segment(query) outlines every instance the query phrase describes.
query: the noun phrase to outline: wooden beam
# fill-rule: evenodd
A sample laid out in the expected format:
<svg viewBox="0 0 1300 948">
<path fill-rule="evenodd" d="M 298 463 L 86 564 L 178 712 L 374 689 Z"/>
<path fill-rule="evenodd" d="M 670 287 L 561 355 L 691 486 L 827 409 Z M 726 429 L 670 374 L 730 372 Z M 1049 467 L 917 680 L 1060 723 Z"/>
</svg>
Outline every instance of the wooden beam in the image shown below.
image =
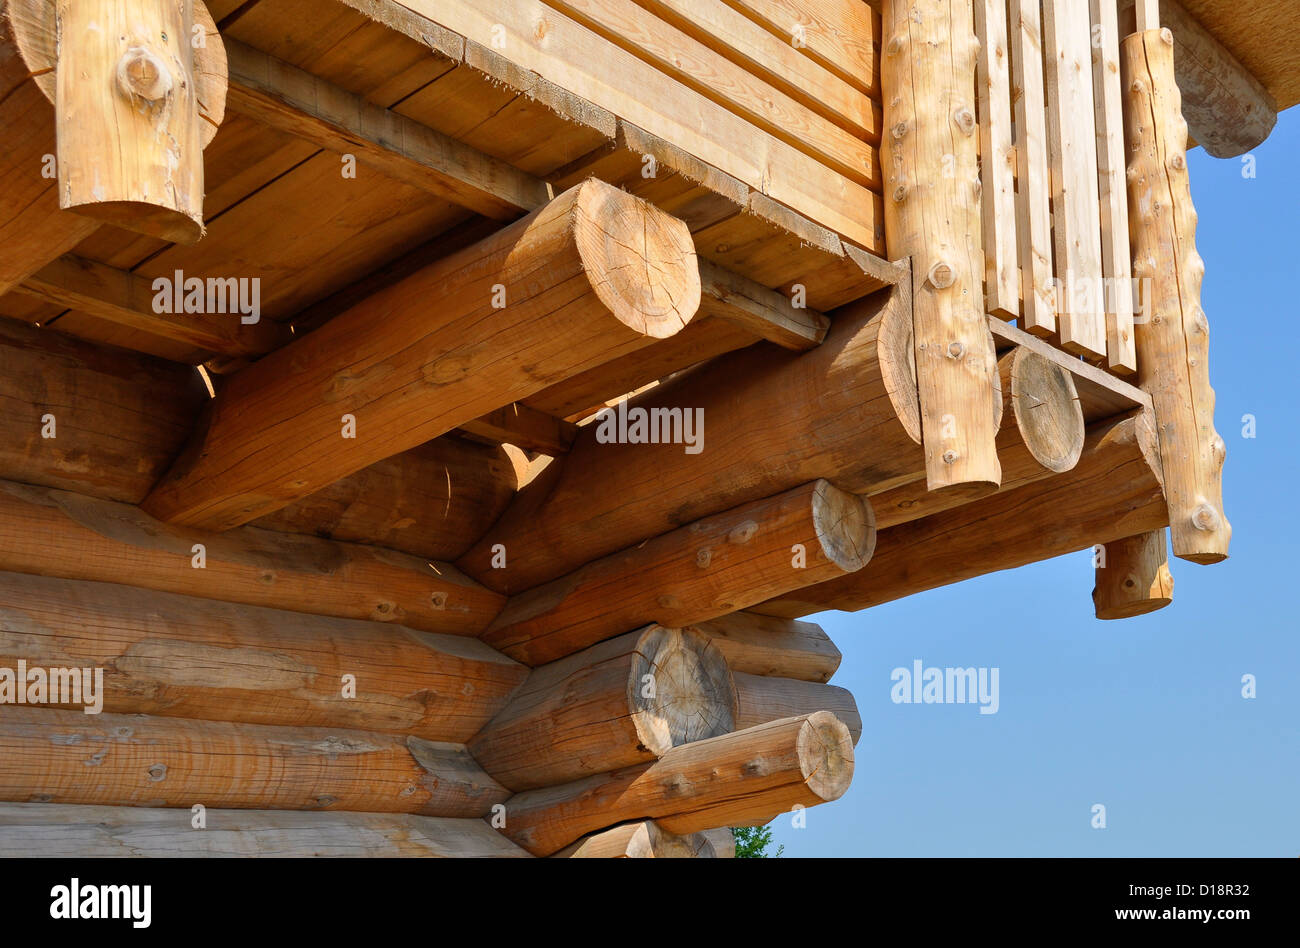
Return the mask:
<svg viewBox="0 0 1300 948">
<path fill-rule="evenodd" d="M 24 59 L 15 19 L 23 14 L 7 1 L 0 10 L 0 126 L 6 130 L 4 148 L 0 150 L 0 179 L 5 182 L 0 197 L 0 297 L 31 274 L 74 247 L 98 229 L 99 222 L 60 210 L 57 170 L 55 115 L 51 100 L 38 84 L 35 67 Z"/>
<path fill-rule="evenodd" d="M 842 687 L 794 679 L 733 672 L 736 705 L 734 716 L 735 730 L 745 730 L 785 718 L 805 715 L 820 711 L 830 712 L 848 728 L 852 744 L 856 747 L 862 732 L 862 721 L 853 695 Z"/>
<path fill-rule="evenodd" d="M 847 727 L 828 711 L 780 720 L 742 731 L 672 748 L 660 760 L 559 786 L 519 793 L 507 801 L 505 835 L 535 855 L 550 855 L 585 835 L 616 823 L 654 817 L 662 829 L 682 835 L 730 824 L 764 823 L 797 805 L 810 806 L 840 798 L 847 789 L 853 773 L 853 748 Z"/>
<path fill-rule="evenodd" d="M 1160 20 L 1173 32 L 1175 77 L 1182 96 L 1182 111 L 1192 138 L 1215 158 L 1232 158 L 1249 152 L 1265 140 L 1276 125 L 1278 110 L 1276 100 L 1260 81 L 1217 39 L 1174 0 L 1165 0 L 1160 5 Z M 1134 0 L 1120 0 L 1121 23 L 1131 28 L 1134 23 Z M 1162 23 L 1149 17 L 1139 30 L 1160 28 Z"/>
<path fill-rule="evenodd" d="M 502 706 L 526 676 L 526 669 L 478 642 L 381 623 L 307 615 L 201 599 L 100 582 L 85 582 L 0 572 L 0 597 L 7 605 L 0 622 L 0 664 L 6 666 L 97 668 L 104 674 L 96 697 L 101 710 L 114 714 L 148 714 L 246 724 L 349 728 L 408 734 L 428 740 L 462 742 L 473 736 Z"/>
<path fill-rule="evenodd" d="M 1105 620 L 1127 618 L 1148 613 L 1168 606 L 1172 601 L 1174 582 L 1168 566 L 1166 530 L 1159 529 L 1104 544 L 1096 557 L 1096 580 L 1093 595 L 1096 618 Z"/>
<path fill-rule="evenodd" d="M 377 461 L 424 442 L 556 382 L 670 336 L 687 324 L 698 308 L 700 283 L 694 250 L 686 226 L 644 202 L 592 179 L 487 239 L 435 263 L 361 303 L 319 329 L 240 372 L 217 397 L 207 429 L 144 502 L 146 511 L 169 522 L 222 530 L 256 519 Z M 431 296 L 441 303 L 431 314 L 427 304 Z"/>
<path fill-rule="evenodd" d="M 501 591 L 520 592 L 575 571 L 587 563 L 701 519 L 822 478 L 849 492 L 862 493 L 917 479 L 924 469 L 915 405 L 915 384 L 909 370 L 909 286 L 899 285 L 839 313 L 823 345 L 800 355 L 764 345 L 736 352 L 674 378 L 629 401 L 627 409 L 703 410 L 708 440 L 699 454 L 686 454 L 681 444 L 600 443 L 596 424 L 584 426 L 560 469 L 526 488 L 493 528 L 458 563 L 468 574 Z M 508 552 L 505 569 L 493 568 L 493 545 L 501 543 Z"/>
<path fill-rule="evenodd" d="M 136 503 L 143 498 L 179 452 L 198 412 L 207 403 L 207 394 L 197 373 L 191 368 L 142 355 L 96 346 L 50 330 L 37 329 L 9 320 L 0 320 L 0 478 L 80 492 L 107 499 Z"/>
<path fill-rule="evenodd" d="M 729 829 L 708 831 L 679 836 L 662 830 L 655 821 L 641 821 L 621 825 L 586 837 L 555 854 L 554 858 L 734 858 L 734 840 Z"/>
<path fill-rule="evenodd" d="M 512 598 L 481 637 L 492 646 L 530 666 L 552 662 L 592 644 L 652 621 L 673 628 L 704 621 L 768 599 L 779 589 L 792 590 L 861 569 L 871 558 L 875 528 L 870 503 L 821 480 L 693 523 L 587 565 L 575 572 Z"/>
<path fill-rule="evenodd" d="M 164 858 L 192 857 L 501 858 L 529 856 L 481 819 L 458 819 L 397 814 L 276 810 L 233 810 L 206 808 L 203 831 L 195 830 L 190 808 L 169 808 L 61 805 L 46 803 L 0 803 L 0 857 L 83 858 L 141 857 Z"/>
<path fill-rule="evenodd" d="M 379 106 L 278 59 L 233 40 L 226 43 L 231 75 L 230 107 L 271 126 L 340 153 L 350 153 L 385 174 L 497 220 L 510 221 L 546 203 L 551 197 L 545 182 L 450 137 Z"/>
<path fill-rule="evenodd" d="M 829 609 L 855 611 L 999 570 L 1010 569 L 1164 526 L 1169 516 L 1158 474 L 1159 464 L 1150 420 L 1141 415 L 1105 422 L 1090 429 L 1079 463 L 1071 471 L 963 507 L 882 530 L 870 569 L 754 607 L 752 611 L 789 619 Z"/>
<path fill-rule="evenodd" d="M 914 342 L 927 484 L 934 490 L 968 483 L 995 488 L 1001 476 L 995 445 L 997 425 L 989 409 L 995 403 L 996 375 L 993 343 L 983 316 L 984 250 L 981 233 L 975 79 L 979 43 L 974 36 L 971 5 L 936 0 L 885 0 L 882 6 L 883 35 L 882 86 L 888 131 L 882 138 L 881 160 L 885 179 L 885 228 L 889 258 L 912 257 L 914 306 Z"/>
<path fill-rule="evenodd" d="M 496 781 L 516 792 L 559 784 L 656 759 L 673 747 L 733 731 L 736 701 L 730 669 L 708 638 L 695 631 L 650 626 L 591 647 L 534 670 L 510 700 L 467 745 L 472 755 Z"/>
<path fill-rule="evenodd" d="M 778 619 L 749 612 L 736 612 L 691 627 L 706 636 L 716 650 L 720 652 L 733 672 L 782 677 L 822 683 L 828 682 L 838 668 L 842 658 L 840 651 L 821 628 L 813 623 Z"/>
<path fill-rule="evenodd" d="M 515 453 L 498 445 L 486 445 L 448 434 L 410 450 L 378 462 L 295 503 L 253 522 L 256 527 L 388 548 L 433 560 L 454 560 L 493 524 L 512 498 L 520 482 Z"/>
<path fill-rule="evenodd" d="M 831 321 L 819 312 L 802 307 L 796 308 L 788 298 L 753 281 L 730 272 L 705 259 L 700 259 L 702 289 L 700 316 L 714 316 L 731 321 L 751 332 L 757 337 L 795 351 L 807 351 L 823 342 Z"/>
<path fill-rule="evenodd" d="M 245 324 L 237 309 L 238 299 L 226 299 L 226 281 L 213 281 L 222 291 L 218 312 L 171 312 L 172 282 L 168 280 L 164 292 L 168 301 L 167 311 L 163 312 L 153 304 L 160 291 L 154 288 L 157 281 L 70 254 L 61 257 L 23 280 L 15 289 L 23 294 L 100 318 L 124 327 L 194 346 L 215 355 L 234 357 L 262 355 L 288 342 L 292 337 L 289 327 L 260 316 L 255 323 Z"/>
<path fill-rule="evenodd" d="M 178 529 L 155 520 L 133 506 L 102 501 L 66 492 L 0 481 L 0 570 L 101 582 L 126 582 L 142 588 L 307 613 L 400 623 L 423 631 L 476 636 L 500 610 L 503 598 L 473 582 L 449 565 L 386 550 L 304 536 L 287 535 L 250 527 L 225 535 Z"/>
<path fill-rule="evenodd" d="M 357 730 L 249 725 L 136 715 L 87 715 L 79 711 L 14 706 L 5 710 L 5 727 L 0 732 L 0 801 L 24 802 L 36 799 L 55 804 L 190 807 L 197 802 L 216 808 L 261 809 L 330 809 L 468 818 L 484 816 L 510 795 L 479 768 L 462 746 Z"/>
<path fill-rule="evenodd" d="M 1232 529 L 1223 511 L 1222 468 L 1227 447 L 1213 425 L 1214 397 L 1208 374 L 1208 320 L 1200 304 L 1204 264 L 1195 247 L 1196 214 L 1191 197 L 1186 158 L 1187 126 L 1180 115 L 1180 98 L 1174 74 L 1174 39 L 1168 29 L 1135 34 L 1126 38 L 1121 45 L 1121 68 L 1127 93 L 1126 140 L 1130 161 L 1128 172 L 1130 227 L 1135 275 L 1151 287 L 1142 322 L 1137 326 L 1138 384 L 1151 395 L 1154 404 L 1170 514 L 1170 530 L 1174 555 L 1199 563 L 1214 563 L 1227 558 Z"/>
<path fill-rule="evenodd" d="M 499 444 L 512 444 L 523 449 L 556 456 L 566 453 L 577 435 L 577 425 L 517 402 L 494 411 L 461 426 L 461 430 L 471 435 Z"/>
</svg>

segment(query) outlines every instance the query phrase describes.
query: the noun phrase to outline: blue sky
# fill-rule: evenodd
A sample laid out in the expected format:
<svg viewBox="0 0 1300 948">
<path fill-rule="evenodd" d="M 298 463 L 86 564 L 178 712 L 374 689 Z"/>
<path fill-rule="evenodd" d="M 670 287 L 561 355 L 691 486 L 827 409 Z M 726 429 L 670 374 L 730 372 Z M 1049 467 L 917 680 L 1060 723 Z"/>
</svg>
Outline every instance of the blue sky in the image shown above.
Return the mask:
<svg viewBox="0 0 1300 948">
<path fill-rule="evenodd" d="M 806 811 L 806 828 L 794 829 L 788 815 L 771 824 L 789 856 L 1300 856 L 1300 576 L 1296 568 L 1300 543 L 1300 333 L 1296 283 L 1300 282 L 1300 112 L 1284 112 L 1268 141 L 1254 151 L 1256 177 L 1244 178 L 1242 159 L 1214 160 L 1197 147 L 1189 155 L 1194 200 L 1199 212 L 1198 247 L 1206 265 L 1203 304 L 1211 323 L 1210 377 L 1217 393 L 1216 426 L 1226 442 L 1225 509 L 1234 529 L 1230 560 L 1211 567 L 1173 559 L 1174 604 L 1148 616 L 1106 623 L 1093 618 L 1091 551 L 969 581 L 854 614 L 830 613 L 815 616 L 845 655 L 834 682 L 853 691 L 864 721 L 852 788 L 842 800 Z M 918 659 L 931 666 L 1000 667 L 1000 710 L 983 716 L 975 705 L 892 704 L 890 671 Z M 1243 699 L 1241 678 L 1256 675 L 1257 698 Z M 1092 806 L 1106 806 L 1106 829 L 1092 829 Z M 1256 416 L 1256 438 L 1241 436 L 1246 413 Z"/>
</svg>

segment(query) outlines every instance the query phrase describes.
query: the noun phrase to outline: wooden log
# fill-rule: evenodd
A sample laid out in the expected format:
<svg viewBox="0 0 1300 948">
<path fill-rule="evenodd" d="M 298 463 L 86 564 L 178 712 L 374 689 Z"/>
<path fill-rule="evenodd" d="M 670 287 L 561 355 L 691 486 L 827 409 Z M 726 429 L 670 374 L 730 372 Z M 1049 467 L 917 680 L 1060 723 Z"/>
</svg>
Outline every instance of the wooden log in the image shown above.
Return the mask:
<svg viewBox="0 0 1300 948">
<path fill-rule="evenodd" d="M 138 503 L 180 451 L 194 417 L 208 398 L 198 374 L 191 368 L 137 354 L 95 346 L 56 332 L 36 329 L 10 320 L 0 320 L 0 477 L 50 487 L 74 490 L 106 499 Z"/>
<path fill-rule="evenodd" d="M 437 560 L 454 560 L 494 523 L 514 495 L 520 480 L 510 452 L 499 445 L 486 445 L 448 434 L 410 450 L 378 462 L 311 495 L 254 522 L 255 526 L 389 548 Z"/>
<path fill-rule="evenodd" d="M 194 0 L 162 5 L 135 0 L 59 0 L 55 3 L 10 0 L 19 10 L 20 35 L 28 61 L 53 64 L 57 127 L 60 206 L 80 214 L 176 242 L 192 243 L 203 234 L 203 148 L 224 111 L 225 59 L 219 36 L 203 4 Z M 197 25 L 206 41 L 197 50 L 191 41 Z"/>
<path fill-rule="evenodd" d="M 769 598 L 779 589 L 788 591 L 860 569 L 870 560 L 874 537 L 874 521 L 869 503 L 822 480 L 685 526 L 626 551 L 593 562 L 574 573 L 511 598 L 481 638 L 489 644 L 531 667 L 550 662 L 650 621 L 674 628 L 718 617 Z"/>
<path fill-rule="evenodd" d="M 59 209 L 54 109 L 37 79 L 43 64 L 31 63 L 24 58 L 24 46 L 19 42 L 21 10 L 15 11 L 13 2 L 0 3 L 0 128 L 5 129 L 4 146 L 0 151 L 0 178 L 4 183 L 0 196 L 0 295 L 6 294 L 22 280 L 70 250 L 97 230 L 100 223 Z"/>
<path fill-rule="evenodd" d="M 1013 568 L 1163 527 L 1169 516 L 1158 474 L 1159 464 L 1151 423 L 1141 415 L 1102 423 L 1090 429 L 1080 461 L 1071 471 L 966 506 L 881 531 L 871 569 L 753 607 L 753 611 L 791 619 L 828 609 L 855 611 L 991 572 Z"/>
<path fill-rule="evenodd" d="M 848 728 L 854 747 L 858 743 L 862 730 L 862 721 L 853 695 L 846 688 L 792 679 L 733 672 L 736 705 L 735 712 L 735 730 L 745 730 L 774 721 L 824 711 L 834 714 Z"/>
<path fill-rule="evenodd" d="M 664 831 L 653 821 L 647 820 L 618 826 L 586 837 L 554 854 L 554 858 L 721 858 L 734 857 L 734 839 L 728 853 L 717 831 L 694 833 L 682 836 Z"/>
<path fill-rule="evenodd" d="M 0 481 L 0 570 L 103 582 L 126 582 L 141 588 L 315 614 L 400 623 L 424 631 L 474 636 L 499 612 L 503 599 L 465 577 L 451 566 L 387 550 L 302 536 L 287 535 L 251 527 L 226 535 L 178 530 L 151 518 L 133 506 L 97 500 L 66 492 Z M 201 552 L 203 568 L 195 565 Z"/>
<path fill-rule="evenodd" d="M 732 672 L 784 677 L 813 682 L 827 683 L 839 667 L 842 657 L 841 653 L 821 627 L 813 623 L 778 619 L 749 612 L 738 612 L 694 625 L 693 629 L 709 639 L 713 648 L 720 652 Z"/>
<path fill-rule="evenodd" d="M 561 467 L 523 490 L 502 518 L 457 564 L 487 586 L 514 594 L 571 572 L 596 559 L 703 518 L 823 478 L 852 493 L 916 480 L 924 469 L 913 379 L 909 370 L 910 322 L 909 287 L 897 286 L 843 310 L 821 347 L 798 355 L 765 345 L 734 353 L 672 379 L 628 401 L 629 409 L 703 409 L 707 440 L 699 454 L 686 454 L 681 444 L 600 443 L 597 424 L 584 426 Z M 497 543 L 507 550 L 506 568 L 492 567 Z"/>
<path fill-rule="evenodd" d="M 204 829 L 196 829 L 191 809 L 13 803 L 0 805 L 0 857 L 85 858 L 145 857 L 152 858 L 230 857 L 293 858 L 316 857 L 357 858 L 425 857 L 430 858 L 525 858 L 529 855 L 479 819 L 459 819 L 398 814 L 206 809 Z"/>
<path fill-rule="evenodd" d="M 819 312 L 805 308 L 795 308 L 786 297 L 755 282 L 731 272 L 707 260 L 700 259 L 702 287 L 700 317 L 713 316 L 731 321 L 752 332 L 755 337 L 766 339 L 787 349 L 803 351 L 813 348 L 824 340 L 831 321 Z"/>
<path fill-rule="evenodd" d="M 1093 595 L 1096 618 L 1101 619 L 1122 619 L 1144 614 L 1163 608 L 1172 602 L 1174 582 L 1168 566 L 1166 530 L 1160 529 L 1110 542 L 1104 545 L 1095 569 L 1096 579 Z"/>
<path fill-rule="evenodd" d="M 720 653 L 699 632 L 654 626 L 627 634 L 537 668 L 503 708 L 467 744 L 474 758 L 499 782 L 515 792 L 563 783 L 639 763 L 651 762 L 675 746 L 734 731 L 735 696 L 730 672 Z"/>
<path fill-rule="evenodd" d="M 409 734 L 428 740 L 465 742 L 487 723 L 524 679 L 527 670 L 476 640 L 417 631 L 390 624 L 313 616 L 120 586 L 0 572 L 0 665 L 14 668 L 21 659 L 30 667 L 103 669 L 102 687 L 95 696 L 100 710 L 117 714 L 149 714 L 236 723 L 348 728 Z"/>
<path fill-rule="evenodd" d="M 582 836 L 615 823 L 652 818 L 666 831 L 682 835 L 715 828 L 720 824 L 744 825 L 765 822 L 797 805 L 810 806 L 840 798 L 847 789 L 853 773 L 853 749 L 848 728 L 830 712 L 817 712 L 673 748 L 653 764 L 630 767 L 566 784 L 517 794 L 507 802 L 504 834 L 535 855 L 551 855 Z"/>
<path fill-rule="evenodd" d="M 1222 509 L 1222 470 L 1227 447 L 1212 425 L 1215 399 L 1208 372 L 1208 321 L 1200 303 L 1204 264 L 1195 247 L 1196 214 L 1190 191 L 1186 158 L 1187 126 L 1180 114 L 1180 97 L 1174 74 L 1174 39 L 1167 29 L 1130 35 L 1121 45 L 1121 71 L 1126 92 L 1126 142 L 1130 159 L 1128 170 L 1130 229 L 1135 277 L 1148 282 L 1150 290 L 1143 319 L 1136 328 L 1139 386 L 1150 394 L 1155 408 L 1174 555 L 1199 563 L 1215 563 L 1227 558 L 1232 529 Z"/>
<path fill-rule="evenodd" d="M 0 737 L 0 801 L 191 808 L 195 803 L 216 808 L 345 810 L 412 813 L 426 816 L 483 817 L 510 795 L 477 766 L 462 745 L 355 730 L 273 727 L 134 715 L 86 715 L 81 712 L 25 707 L 7 707 Z"/>
<path fill-rule="evenodd" d="M 638 199 L 591 178 L 499 233 L 425 268 L 360 303 L 317 330 L 237 374 L 215 400 L 207 428 L 143 504 L 147 511 L 165 521 L 226 530 L 282 507 L 379 460 L 415 446 L 563 379 L 674 334 L 691 319 L 699 305 L 699 271 L 687 226 Z M 354 419 L 353 437 L 348 437 L 344 416 Z M 440 303 L 430 315 L 431 296 Z"/>
<path fill-rule="evenodd" d="M 926 479 L 931 490 L 965 484 L 997 486 L 1001 476 L 995 444 L 997 426 L 988 410 L 996 385 L 994 346 L 984 318 L 984 250 L 982 239 L 975 78 L 979 44 L 974 35 L 972 4 L 950 4 L 944 0 L 884 0 L 881 8 L 882 32 L 881 81 L 887 131 L 882 135 L 881 161 L 885 184 L 885 232 L 889 259 L 912 258 L 916 365 L 925 452 Z"/>
<path fill-rule="evenodd" d="M 1074 468 L 1084 446 L 1085 421 L 1073 375 L 1059 364 L 1020 345 L 1006 352 L 998 362 L 1004 421 L 997 441 L 1003 472 L 1000 494 Z M 961 506 L 987 493 L 980 487 L 951 489 L 940 492 L 928 491 L 924 482 L 912 482 L 872 496 L 871 502 L 877 513 L 877 527 L 891 526 Z"/>
<path fill-rule="evenodd" d="M 519 403 L 512 403 L 460 427 L 468 436 L 499 444 L 513 444 L 522 449 L 544 453 L 554 456 L 566 453 L 577 434 L 577 425 Z"/>
<path fill-rule="evenodd" d="M 1139 30 L 1156 29 L 1163 25 L 1173 32 L 1175 77 L 1182 96 L 1182 111 L 1192 137 L 1214 158 L 1236 157 L 1252 150 L 1266 139 L 1276 124 L 1278 110 L 1276 100 L 1258 79 L 1202 25 L 1174 0 L 1163 0 L 1159 5 L 1159 21 L 1149 17 Z M 1135 28 L 1134 0 L 1120 0 L 1120 16 L 1125 36 Z"/>
</svg>

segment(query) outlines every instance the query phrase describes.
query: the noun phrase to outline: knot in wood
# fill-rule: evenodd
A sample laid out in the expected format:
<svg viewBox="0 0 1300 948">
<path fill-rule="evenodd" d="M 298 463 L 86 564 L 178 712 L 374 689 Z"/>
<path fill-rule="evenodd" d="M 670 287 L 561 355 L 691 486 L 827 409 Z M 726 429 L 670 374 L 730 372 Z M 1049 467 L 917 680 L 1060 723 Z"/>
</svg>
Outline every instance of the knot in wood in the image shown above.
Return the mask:
<svg viewBox="0 0 1300 948">
<path fill-rule="evenodd" d="M 758 530 L 758 526 L 756 522 L 749 520 L 737 526 L 729 533 L 727 538 L 730 543 L 739 545 L 749 542 L 755 535 Z"/>
<path fill-rule="evenodd" d="M 1130 86 L 1130 91 L 1136 94 L 1140 94 L 1145 91 L 1145 84 L 1139 79 L 1134 79 Z"/>
<path fill-rule="evenodd" d="M 705 548 L 697 551 L 696 562 L 698 567 L 702 568 L 706 568 L 711 564 L 712 553 L 711 549 Z"/>
<path fill-rule="evenodd" d="M 1196 508 L 1191 517 L 1192 526 L 1201 531 L 1212 532 L 1218 530 L 1220 523 L 1220 517 L 1216 509 L 1208 503 L 1203 503 Z"/>
<path fill-rule="evenodd" d="M 936 289 L 944 289 L 952 286 L 955 281 L 955 272 L 951 266 L 943 261 L 937 261 L 928 272 L 927 279 Z"/>
<path fill-rule="evenodd" d="M 436 610 L 441 610 L 445 609 L 448 595 L 445 591 L 439 591 L 431 594 L 430 599 L 431 607 Z"/>
<path fill-rule="evenodd" d="M 947 351 L 949 358 L 958 359 L 962 358 L 965 353 L 965 346 L 959 341 L 954 341 L 949 344 Z"/>
<path fill-rule="evenodd" d="M 122 55 L 117 67 L 117 80 L 120 88 L 127 96 L 135 96 L 154 103 L 163 99 L 172 91 L 173 79 L 165 63 L 157 54 L 142 46 L 132 46 Z"/>
<path fill-rule="evenodd" d="M 892 196 L 895 203 L 900 203 L 904 201 L 906 197 L 907 190 L 905 185 L 899 185 L 894 191 Z"/>
<path fill-rule="evenodd" d="M 148 779 L 152 782 L 160 782 L 165 779 L 167 771 L 166 765 L 162 763 L 156 763 L 148 769 Z"/>
<path fill-rule="evenodd" d="M 1160 40 L 1167 45 L 1172 46 L 1174 42 L 1174 37 L 1171 30 L 1168 27 L 1160 29 Z"/>
<path fill-rule="evenodd" d="M 947 464 L 955 464 L 959 457 L 958 452 L 952 449 L 947 449 L 942 456 L 942 460 Z"/>
<path fill-rule="evenodd" d="M 892 135 L 895 140 L 900 140 L 907 134 L 907 123 L 905 120 L 896 122 L 891 131 Z"/>
<path fill-rule="evenodd" d="M 1169 163 L 1172 168 L 1177 171 L 1182 171 L 1186 163 L 1182 154 L 1176 154 L 1170 157 Z"/>
<path fill-rule="evenodd" d="M 962 133 L 969 136 L 976 130 L 976 120 L 973 114 L 969 108 L 962 106 L 957 109 L 953 114 L 953 121 Z"/>
</svg>

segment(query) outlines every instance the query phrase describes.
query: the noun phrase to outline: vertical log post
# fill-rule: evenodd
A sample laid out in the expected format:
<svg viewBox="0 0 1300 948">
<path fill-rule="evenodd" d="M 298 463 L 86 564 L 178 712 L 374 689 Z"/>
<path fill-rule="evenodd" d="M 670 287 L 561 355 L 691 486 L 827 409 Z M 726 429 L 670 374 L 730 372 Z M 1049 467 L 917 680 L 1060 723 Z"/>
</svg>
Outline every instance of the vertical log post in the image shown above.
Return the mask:
<svg viewBox="0 0 1300 948">
<path fill-rule="evenodd" d="M 1181 115 L 1181 97 L 1175 80 L 1173 38 L 1168 29 L 1143 31 L 1126 37 L 1121 44 L 1121 66 L 1126 98 L 1125 126 L 1128 166 L 1130 234 L 1135 276 L 1147 282 L 1146 310 L 1135 329 L 1139 385 L 1153 397 L 1174 555 L 1198 563 L 1214 563 L 1227 558 L 1231 528 L 1222 510 L 1222 469 L 1226 446 L 1213 427 L 1214 395 L 1208 376 L 1208 322 L 1199 302 L 1205 265 L 1195 249 L 1196 215 L 1191 198 L 1186 157 L 1187 126 Z"/>
<path fill-rule="evenodd" d="M 995 349 L 984 317 L 983 256 L 975 88 L 977 48 L 971 3 L 949 3 L 942 0 L 885 0 L 882 7 L 883 32 L 882 87 L 887 129 L 881 140 L 881 162 L 886 179 L 885 218 L 887 249 L 891 258 L 913 257 L 915 349 L 928 487 L 932 490 L 975 482 L 997 487 L 1001 474 L 995 446 L 997 423 L 989 409 L 996 396 Z"/>
<path fill-rule="evenodd" d="M 1160 609 L 1171 603 L 1174 583 L 1168 567 L 1166 534 L 1163 528 L 1116 541 L 1105 545 L 1096 567 L 1096 582 L 1093 594 L 1096 618 L 1101 619 L 1119 619 L 1140 615 Z"/>
</svg>

